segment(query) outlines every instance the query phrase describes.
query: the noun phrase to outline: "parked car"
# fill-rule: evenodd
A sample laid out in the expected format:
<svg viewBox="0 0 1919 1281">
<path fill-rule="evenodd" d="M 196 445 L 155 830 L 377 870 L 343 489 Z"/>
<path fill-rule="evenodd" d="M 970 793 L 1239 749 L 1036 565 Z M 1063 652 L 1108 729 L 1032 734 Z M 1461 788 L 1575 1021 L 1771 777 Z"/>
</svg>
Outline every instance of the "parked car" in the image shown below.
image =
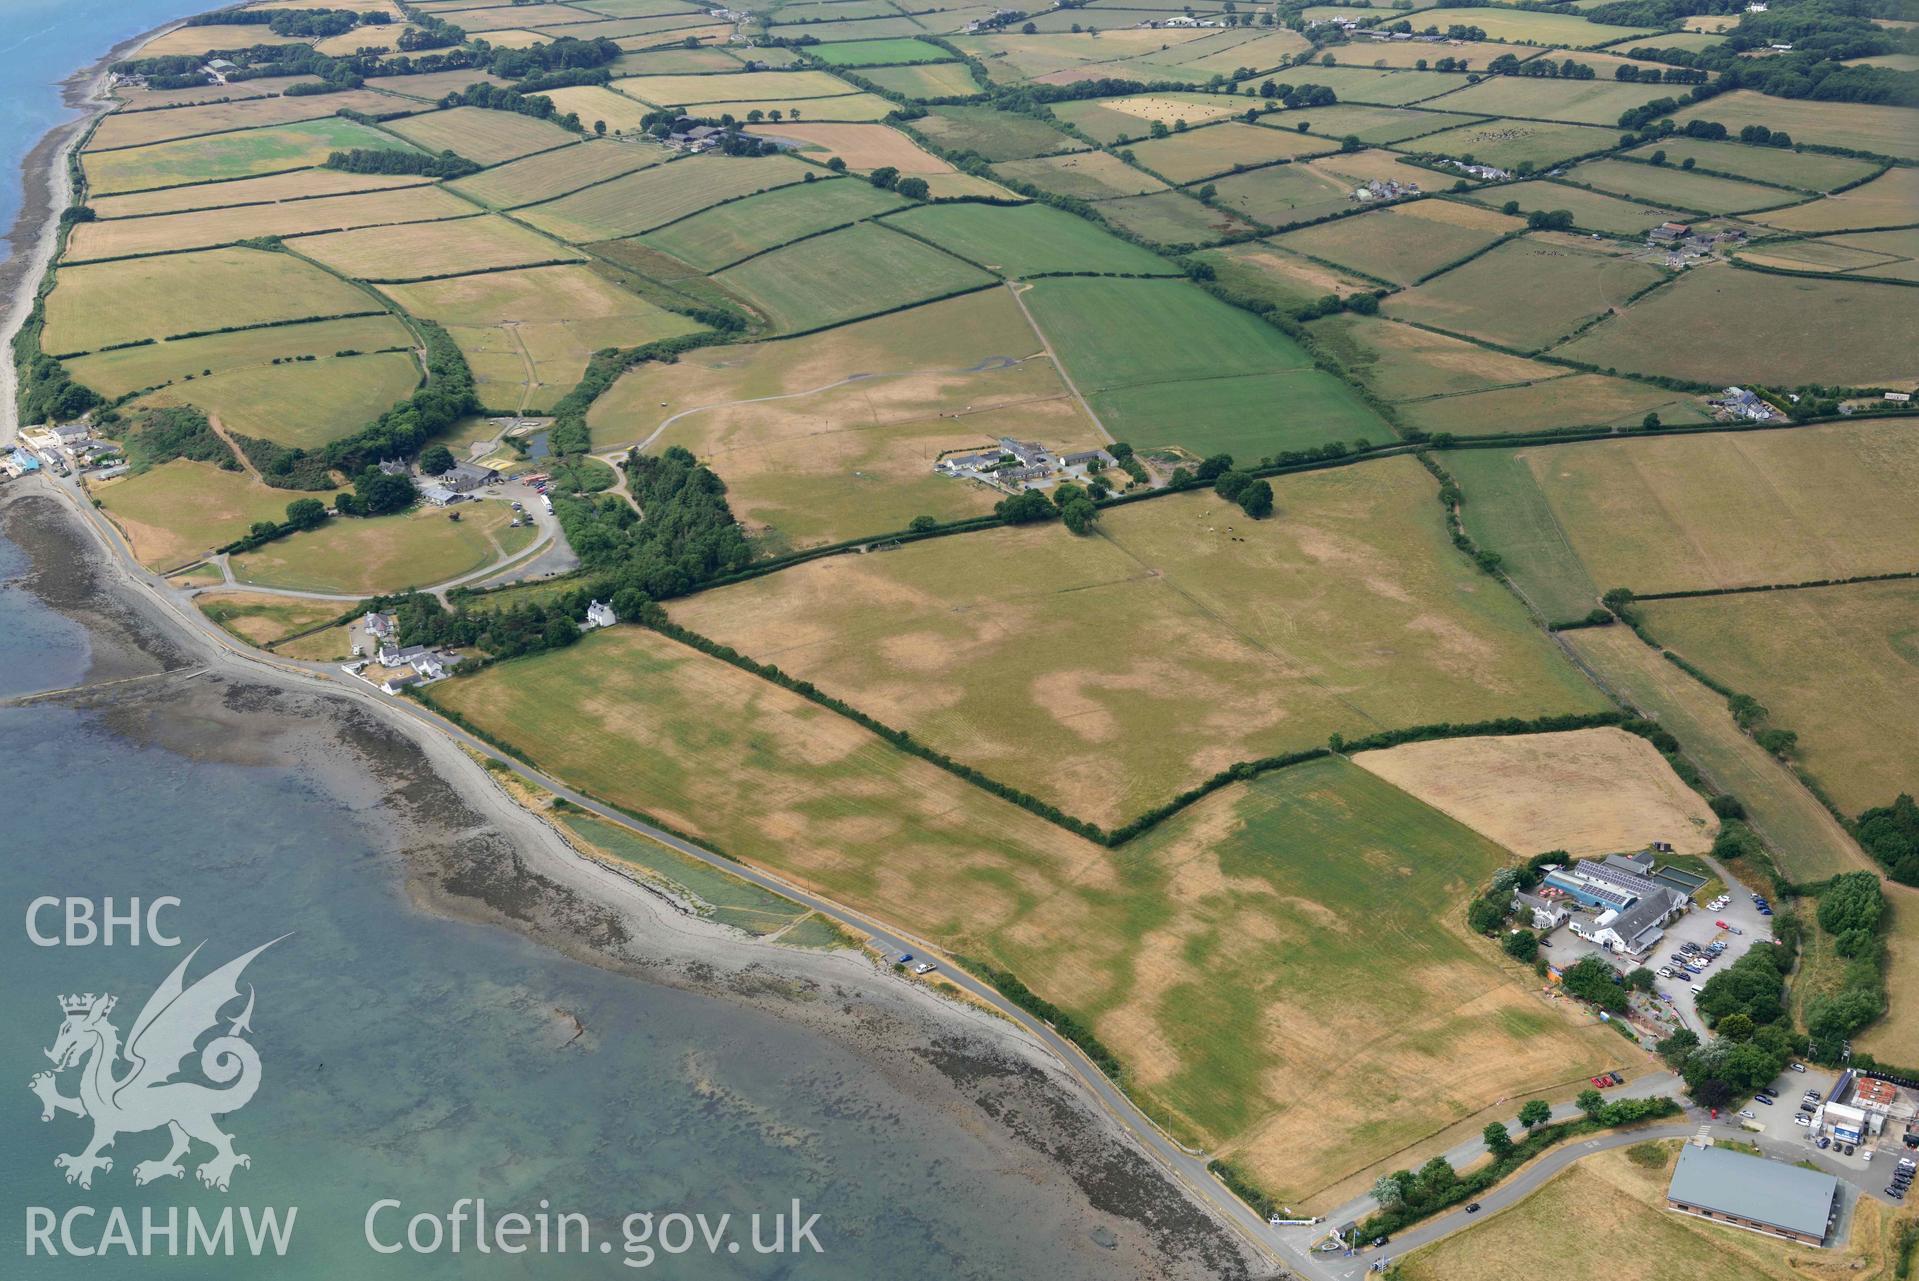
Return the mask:
<svg viewBox="0 0 1919 1281">
<path fill-rule="evenodd" d="M 924 975 L 929 973 L 937 968 L 932 962 L 921 962 L 913 967 L 913 973 L 917 975 Z"/>
<path fill-rule="evenodd" d="M 1737 936 L 1743 935 L 1743 929 L 1736 926 L 1729 926 L 1728 928 L 1730 933 Z"/>
<path fill-rule="evenodd" d="M 1739 1116 L 1745 1119 L 1756 1119 L 1756 1114 L 1750 1109 L 1744 1109 L 1739 1112 Z"/>
<path fill-rule="evenodd" d="M 1658 977 L 1670 979 L 1675 976 L 1671 966 L 1663 966 L 1655 972 Z"/>
<path fill-rule="evenodd" d="M 1755 1095 L 1754 1101 L 1760 1104 L 1769 1106 L 1774 1104 L 1777 1100 L 1772 1096 L 1763 1092 Z"/>
<path fill-rule="evenodd" d="M 1807 1070 L 1803 1064 L 1795 1062 L 1789 1064 L 1790 1071 L 1804 1074 Z"/>
<path fill-rule="evenodd" d="M 1861 1156 L 1862 1161 L 1869 1162 L 1873 1160 L 1874 1152 L 1872 1149 L 1867 1149 Z"/>
<path fill-rule="evenodd" d="M 1885 1190 L 1885 1195 L 1894 1199 L 1902 1200 L 1906 1192 L 1906 1188 L 1898 1185 L 1889 1185 Z"/>
<path fill-rule="evenodd" d="M 1825 1136 L 1820 1136 L 1816 1142 L 1816 1146 L 1822 1150 L 1828 1149 L 1831 1145 L 1831 1141 L 1829 1137 Z"/>
<path fill-rule="evenodd" d="M 1773 909 L 1763 906 L 1758 909 L 1760 915 L 1770 917 L 1774 915 Z"/>
<path fill-rule="evenodd" d="M 1724 919 L 1715 920 L 1715 925 L 1721 930 L 1729 928 L 1727 923 Z"/>
<path fill-rule="evenodd" d="M 1803 1113 L 1795 1114 L 1794 1121 L 1798 1125 L 1810 1127 L 1811 1123 L 1811 1117 L 1807 1114 Z"/>
<path fill-rule="evenodd" d="M 1844 1153 L 1847 1155 L 1854 1155 L 1856 1145 L 1852 1143 L 1845 1143 L 1843 1146 Z"/>
</svg>

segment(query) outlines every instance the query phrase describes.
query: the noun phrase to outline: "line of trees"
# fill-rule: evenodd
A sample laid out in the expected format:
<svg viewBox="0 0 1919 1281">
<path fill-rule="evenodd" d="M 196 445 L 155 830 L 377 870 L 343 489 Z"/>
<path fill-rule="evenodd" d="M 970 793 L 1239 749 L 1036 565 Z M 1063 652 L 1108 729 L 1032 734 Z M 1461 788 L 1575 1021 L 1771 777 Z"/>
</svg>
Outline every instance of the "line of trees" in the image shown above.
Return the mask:
<svg viewBox="0 0 1919 1281">
<path fill-rule="evenodd" d="M 457 178 L 479 171 L 479 164 L 445 150 L 437 155 L 395 148 L 356 148 L 330 152 L 324 167 L 345 172 L 376 174 L 416 174 L 439 178 Z"/>
</svg>

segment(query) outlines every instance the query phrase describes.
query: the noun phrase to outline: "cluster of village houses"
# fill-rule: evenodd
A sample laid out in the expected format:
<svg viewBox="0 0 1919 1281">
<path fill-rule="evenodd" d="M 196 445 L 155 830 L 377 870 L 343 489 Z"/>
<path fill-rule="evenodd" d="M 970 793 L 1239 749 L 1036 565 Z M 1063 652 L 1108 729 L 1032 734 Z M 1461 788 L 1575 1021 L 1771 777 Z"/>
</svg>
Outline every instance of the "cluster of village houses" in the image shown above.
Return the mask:
<svg viewBox="0 0 1919 1281">
<path fill-rule="evenodd" d="M 123 473 L 126 469 L 117 446 L 94 435 L 89 423 L 81 422 L 41 425 L 24 428 L 20 433 L 20 444 L 0 457 L 0 470 L 14 478 L 47 468 L 61 475 L 91 469 L 94 479 L 106 479 Z"/>
<path fill-rule="evenodd" d="M 364 643 L 354 645 L 354 660 L 343 669 L 392 696 L 409 687 L 445 679 L 466 657 L 445 647 L 400 644 L 396 614 L 372 610 L 365 615 L 358 630 L 366 637 Z M 580 630 L 587 631 L 612 626 L 619 620 L 610 602 L 595 600 L 590 603 Z"/>
<path fill-rule="evenodd" d="M 1002 437 L 994 448 L 976 453 L 943 457 L 934 466 L 939 474 L 978 481 L 1013 493 L 1025 488 L 1039 488 L 1071 479 L 1084 479 L 1095 472 L 1117 465 L 1114 457 L 1104 447 L 1057 455 L 1039 443 Z"/>
</svg>

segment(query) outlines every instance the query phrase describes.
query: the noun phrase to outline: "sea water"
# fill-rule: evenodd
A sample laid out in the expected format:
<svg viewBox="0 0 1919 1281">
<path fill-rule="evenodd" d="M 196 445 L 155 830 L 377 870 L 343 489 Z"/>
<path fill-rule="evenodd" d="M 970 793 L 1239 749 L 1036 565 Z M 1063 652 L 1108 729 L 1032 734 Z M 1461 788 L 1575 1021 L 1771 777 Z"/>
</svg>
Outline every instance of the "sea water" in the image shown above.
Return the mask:
<svg viewBox="0 0 1919 1281">
<path fill-rule="evenodd" d="M 422 914 L 403 897 L 402 868 L 368 841 L 362 821 L 298 770 L 201 761 L 119 737 L 94 713 L 46 702 L 0 706 L 0 1277 L 537 1277 L 858 1278 L 1100 1275 L 1044 1197 L 951 1117 L 902 1094 L 853 1051 L 755 1010 L 579 965 L 507 930 Z M 220 1123 L 250 1160 L 223 1194 L 201 1187 L 194 1175 L 210 1149 L 195 1145 L 182 1176 L 136 1186 L 136 1165 L 164 1156 L 166 1130 L 121 1134 L 89 1190 L 67 1183 L 55 1157 L 82 1151 L 91 1123 L 61 1111 L 47 1122 L 30 1087 L 65 1017 L 62 995 L 113 993 L 112 1023 L 125 1035 L 151 994 L 196 944 L 189 981 L 272 939 L 238 986 L 262 1069 L 259 1094 Z M 0 586 L 0 663 L 12 695 L 69 684 L 86 662 L 85 636 L 18 587 Z M 478 1254 L 470 1209 L 457 1255 L 448 1216 L 463 1198 L 485 1199 L 488 1216 L 579 1213 L 592 1223 L 588 1253 Z M 38 946 L 28 931 L 35 899 L 142 904 L 140 943 L 123 924 L 112 946 Z M 285 1256 L 250 1257 L 242 1216 L 294 1219 Z M 191 1212 L 210 1234 L 230 1209 L 237 1254 L 187 1257 Z M 664 1254 L 671 1214 L 704 1215 L 719 1244 Z M 437 1248 L 381 1254 L 368 1241 L 368 1211 L 379 1246 L 406 1245 L 408 1219 L 424 1211 L 440 1221 Z M 31 920 L 46 939 L 72 938 L 56 905 Z M 751 1215 L 769 1246 L 779 1219 L 789 1253 L 756 1253 Z M 172 947 L 146 937 L 145 906 L 176 897 L 152 919 Z M 0 579 L 23 566 L 17 551 L 0 539 Z M 110 1251 L 105 1258 L 67 1258 L 73 1246 Z M 62 1095 L 79 1092 L 72 1069 L 60 1076 Z M 221 1032 L 244 1007 L 228 1003 Z"/>
</svg>

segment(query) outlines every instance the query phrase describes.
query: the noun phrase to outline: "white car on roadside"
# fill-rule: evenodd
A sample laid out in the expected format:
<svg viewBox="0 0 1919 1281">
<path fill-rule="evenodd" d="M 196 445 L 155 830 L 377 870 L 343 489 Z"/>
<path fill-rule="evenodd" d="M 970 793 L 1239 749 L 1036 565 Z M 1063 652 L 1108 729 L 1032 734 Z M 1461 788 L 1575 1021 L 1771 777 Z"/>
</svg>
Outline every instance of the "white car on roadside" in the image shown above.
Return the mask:
<svg viewBox="0 0 1919 1281">
<path fill-rule="evenodd" d="M 1794 1122 L 1801 1126 L 1811 1127 L 1811 1118 L 1803 1112 L 1794 1116 Z"/>
</svg>

